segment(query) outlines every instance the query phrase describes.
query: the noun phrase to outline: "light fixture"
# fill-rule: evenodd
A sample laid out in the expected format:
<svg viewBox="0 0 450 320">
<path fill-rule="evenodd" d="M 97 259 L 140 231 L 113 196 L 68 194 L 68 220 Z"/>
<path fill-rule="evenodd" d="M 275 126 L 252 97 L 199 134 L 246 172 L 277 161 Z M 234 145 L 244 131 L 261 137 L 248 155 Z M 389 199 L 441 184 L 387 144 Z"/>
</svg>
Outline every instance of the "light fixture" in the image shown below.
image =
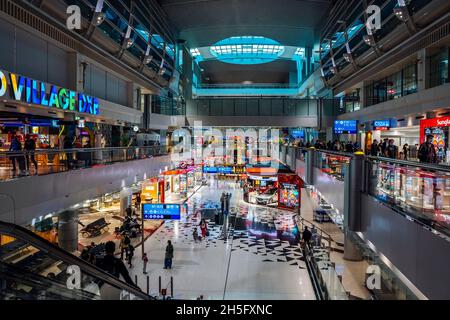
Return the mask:
<svg viewBox="0 0 450 320">
<path fill-rule="evenodd" d="M 364 35 L 363 40 L 364 38 L 364 42 L 368 45 L 372 47 L 375 46 L 376 42 L 375 44 L 375 40 L 373 36 L 374 35 Z"/>
<path fill-rule="evenodd" d="M 338 72 L 338 71 L 337 67 L 331 67 L 330 70 L 332 73 L 336 75 Z"/>
<path fill-rule="evenodd" d="M 161 68 L 159 71 L 159 75 L 161 76 L 164 75 L 165 71 L 165 68 Z"/>
<path fill-rule="evenodd" d="M 404 6 L 394 7 L 393 11 L 395 15 L 399 20 L 403 22 L 407 22 L 409 19 L 409 14 L 408 10 L 406 6 Z"/>
<path fill-rule="evenodd" d="M 343 56 L 345 60 L 346 61 L 350 63 L 352 59 L 352 57 L 350 53 L 343 53 Z"/>
<path fill-rule="evenodd" d="M 125 47 L 126 49 L 130 48 L 133 44 L 133 39 L 131 39 L 131 26 L 128 26 L 127 31 L 125 37 Z"/>
<path fill-rule="evenodd" d="M 101 12 L 99 14 L 98 12 L 94 21 L 95 25 L 98 26 L 102 24 L 102 23 L 105 19 L 105 13 Z"/>
</svg>

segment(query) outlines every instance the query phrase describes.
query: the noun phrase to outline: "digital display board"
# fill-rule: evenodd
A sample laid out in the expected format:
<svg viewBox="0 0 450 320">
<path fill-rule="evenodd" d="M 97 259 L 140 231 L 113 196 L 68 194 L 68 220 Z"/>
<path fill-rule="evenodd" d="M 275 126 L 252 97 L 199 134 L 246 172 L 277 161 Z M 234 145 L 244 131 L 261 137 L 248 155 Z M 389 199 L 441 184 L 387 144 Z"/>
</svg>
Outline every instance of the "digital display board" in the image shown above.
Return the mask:
<svg viewBox="0 0 450 320">
<path fill-rule="evenodd" d="M 334 123 L 334 133 L 337 134 L 356 134 L 357 132 L 357 121 L 355 120 L 336 120 Z"/>
<path fill-rule="evenodd" d="M 143 216 L 144 220 L 179 220 L 181 216 L 181 204 L 161 204 L 145 203 L 142 204 Z"/>
<path fill-rule="evenodd" d="M 304 138 L 304 131 L 302 130 L 293 130 L 291 134 L 292 137 L 296 139 L 300 139 Z"/>
<path fill-rule="evenodd" d="M 204 166 L 203 168 L 203 172 L 206 173 L 215 173 L 226 174 L 230 174 L 233 172 L 233 168 L 231 167 L 212 167 Z"/>
</svg>

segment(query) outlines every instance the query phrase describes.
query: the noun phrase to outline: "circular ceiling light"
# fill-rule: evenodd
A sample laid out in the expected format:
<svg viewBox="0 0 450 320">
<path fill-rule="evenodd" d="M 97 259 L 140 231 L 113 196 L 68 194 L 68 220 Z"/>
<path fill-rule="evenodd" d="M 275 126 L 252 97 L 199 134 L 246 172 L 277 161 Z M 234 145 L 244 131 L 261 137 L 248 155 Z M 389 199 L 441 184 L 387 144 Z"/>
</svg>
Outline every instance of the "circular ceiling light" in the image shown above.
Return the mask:
<svg viewBox="0 0 450 320">
<path fill-rule="evenodd" d="M 240 36 L 236 37 L 231 37 L 220 41 L 211 46 L 210 49 L 211 54 L 217 58 L 217 59 L 226 63 L 237 64 L 258 64 L 267 63 L 276 60 L 284 53 L 285 47 L 276 41 L 271 39 L 259 36 Z"/>
</svg>

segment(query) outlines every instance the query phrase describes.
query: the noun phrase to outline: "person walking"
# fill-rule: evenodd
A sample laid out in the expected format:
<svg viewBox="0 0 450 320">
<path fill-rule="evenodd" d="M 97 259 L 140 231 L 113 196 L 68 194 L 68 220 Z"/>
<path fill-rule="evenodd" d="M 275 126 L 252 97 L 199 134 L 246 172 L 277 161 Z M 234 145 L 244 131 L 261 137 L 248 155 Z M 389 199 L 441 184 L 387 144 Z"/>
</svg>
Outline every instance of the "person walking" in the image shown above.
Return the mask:
<svg viewBox="0 0 450 320">
<path fill-rule="evenodd" d="M 148 257 L 146 253 L 143 253 L 142 259 L 143 263 L 143 274 L 147 274 L 147 269 Z"/>
<path fill-rule="evenodd" d="M 38 172 L 38 166 L 37 162 L 35 158 L 36 142 L 31 136 L 32 135 L 28 134 L 27 133 L 24 146 L 26 151 L 26 159 L 28 171 L 29 171 L 30 165 L 30 159 L 33 164 L 35 169 L 35 173 L 37 176 Z"/>
<path fill-rule="evenodd" d="M 310 242 L 312 237 L 312 233 L 309 230 L 307 226 L 306 225 L 302 234 L 302 240 L 304 245 L 309 245 L 309 241 Z"/>
<path fill-rule="evenodd" d="M 396 159 L 398 154 L 398 148 L 399 147 L 395 146 L 393 138 L 388 141 L 388 145 L 386 149 L 386 155 L 387 157 L 392 159 Z"/>
<path fill-rule="evenodd" d="M 99 265 L 99 267 L 109 273 L 118 278 L 122 276 L 126 283 L 134 287 L 137 287 L 135 283 L 132 280 L 127 269 L 122 261 L 114 256 L 115 250 L 115 243 L 112 241 L 108 241 L 105 245 L 105 252 L 106 254 Z"/>
<path fill-rule="evenodd" d="M 135 250 L 133 245 L 131 244 L 129 244 L 128 249 L 128 263 L 130 268 L 134 267 L 132 265 L 132 259 L 134 255 L 134 250 Z"/>
<path fill-rule="evenodd" d="M 431 135 L 427 135 L 426 140 L 425 142 L 420 145 L 418 152 L 418 158 L 420 162 L 427 163 L 437 163 L 437 155 L 435 147 L 432 142 L 435 136 Z"/>
<path fill-rule="evenodd" d="M 381 144 L 380 148 L 381 154 L 382 157 L 386 157 L 387 155 L 386 156 L 386 152 L 388 145 L 389 138 L 385 138 Z"/>
<path fill-rule="evenodd" d="M 173 253 L 174 249 L 172 244 L 170 240 L 168 240 L 165 252 L 164 270 L 165 269 L 172 269 L 172 267 Z"/>
</svg>

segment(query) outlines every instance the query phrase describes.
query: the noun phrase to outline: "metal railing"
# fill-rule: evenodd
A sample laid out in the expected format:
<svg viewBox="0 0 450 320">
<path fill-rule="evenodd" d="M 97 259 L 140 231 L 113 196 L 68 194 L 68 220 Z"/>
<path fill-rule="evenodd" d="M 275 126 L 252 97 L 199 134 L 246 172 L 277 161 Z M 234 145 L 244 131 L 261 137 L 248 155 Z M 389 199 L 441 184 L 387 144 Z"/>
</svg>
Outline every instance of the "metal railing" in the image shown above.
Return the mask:
<svg viewBox="0 0 450 320">
<path fill-rule="evenodd" d="M 85 168 L 89 168 L 107 165 L 120 162 L 124 162 L 148 158 L 167 154 L 167 146 L 152 146 L 150 147 L 120 147 L 98 148 L 66 149 L 51 149 L 31 151 L 8 151 L 0 152 L 0 181 L 34 175 L 44 175 Z"/>
</svg>

